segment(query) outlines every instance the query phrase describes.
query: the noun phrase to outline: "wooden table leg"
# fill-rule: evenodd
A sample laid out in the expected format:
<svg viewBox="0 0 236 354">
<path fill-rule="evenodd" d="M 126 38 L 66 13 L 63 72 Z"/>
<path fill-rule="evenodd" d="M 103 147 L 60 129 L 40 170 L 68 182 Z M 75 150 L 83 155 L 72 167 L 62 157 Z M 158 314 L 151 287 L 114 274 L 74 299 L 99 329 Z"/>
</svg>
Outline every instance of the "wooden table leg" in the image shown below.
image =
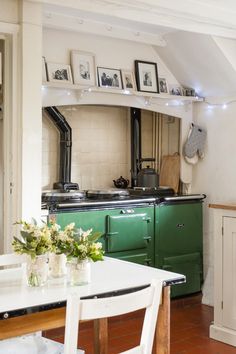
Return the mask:
<svg viewBox="0 0 236 354">
<path fill-rule="evenodd" d="M 169 354 L 170 352 L 170 287 L 168 286 L 163 288 L 162 293 L 162 302 L 159 309 L 158 318 L 156 329 L 155 340 L 155 344 L 154 353 L 157 354 Z"/>
<path fill-rule="evenodd" d="M 94 320 L 94 353 L 97 354 L 108 354 L 108 319 L 106 318 L 102 318 L 104 319 L 100 319 Z"/>
</svg>

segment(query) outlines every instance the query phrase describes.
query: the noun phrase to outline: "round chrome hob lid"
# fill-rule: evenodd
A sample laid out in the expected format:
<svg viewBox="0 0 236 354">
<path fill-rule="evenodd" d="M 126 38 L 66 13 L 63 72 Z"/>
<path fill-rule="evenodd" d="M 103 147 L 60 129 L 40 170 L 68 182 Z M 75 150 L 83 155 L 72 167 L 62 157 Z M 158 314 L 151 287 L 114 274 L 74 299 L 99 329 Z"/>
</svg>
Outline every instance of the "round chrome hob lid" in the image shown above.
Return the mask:
<svg viewBox="0 0 236 354">
<path fill-rule="evenodd" d="M 88 198 L 95 198 L 99 199 L 104 198 L 121 198 L 129 196 L 129 191 L 125 189 L 112 189 L 113 188 L 109 189 L 93 190 L 88 190 L 87 193 L 86 192 Z"/>
<path fill-rule="evenodd" d="M 80 190 L 74 190 L 68 191 L 60 190 L 54 189 L 56 190 L 46 190 L 42 192 L 42 200 L 43 202 L 54 201 L 62 201 L 83 199 L 86 197 L 86 191 Z"/>
</svg>

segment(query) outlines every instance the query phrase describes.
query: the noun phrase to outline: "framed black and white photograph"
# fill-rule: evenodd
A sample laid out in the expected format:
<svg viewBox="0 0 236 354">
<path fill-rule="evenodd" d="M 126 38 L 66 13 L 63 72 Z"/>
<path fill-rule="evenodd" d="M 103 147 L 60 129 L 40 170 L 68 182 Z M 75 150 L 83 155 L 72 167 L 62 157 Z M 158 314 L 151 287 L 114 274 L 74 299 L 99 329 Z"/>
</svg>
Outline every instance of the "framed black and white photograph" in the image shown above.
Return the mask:
<svg viewBox="0 0 236 354">
<path fill-rule="evenodd" d="M 121 89 L 123 88 L 122 83 L 121 72 L 119 69 L 115 69 L 100 67 L 97 68 L 98 78 L 98 83 L 99 87 L 108 87 L 114 89 Z"/>
<path fill-rule="evenodd" d="M 123 87 L 125 90 L 131 91 L 135 91 L 136 90 L 136 86 L 133 72 L 128 70 L 123 70 L 121 71 L 122 75 Z"/>
<path fill-rule="evenodd" d="M 180 85 L 176 84 L 169 84 L 169 94 L 174 95 L 181 96 L 183 95 L 182 88 Z"/>
<path fill-rule="evenodd" d="M 183 96 L 192 96 L 192 97 L 196 96 L 195 90 L 191 88 L 185 88 L 187 87 L 183 88 L 182 87 L 182 92 Z"/>
<path fill-rule="evenodd" d="M 147 62 L 143 61 L 135 60 L 135 72 L 137 87 L 138 91 L 147 92 L 159 93 L 158 77 L 157 68 L 157 64 L 153 62 Z"/>
<path fill-rule="evenodd" d="M 51 63 L 47 63 L 47 69 L 48 77 L 48 81 L 53 82 L 69 83 L 73 83 L 72 78 L 71 69 L 70 65 L 65 64 Z"/>
<path fill-rule="evenodd" d="M 71 62 L 72 70 L 74 81 L 75 84 L 89 86 L 94 86 L 96 85 L 95 72 L 95 58 L 94 54 L 86 52 L 73 50 L 71 52 Z"/>
<path fill-rule="evenodd" d="M 46 82 L 47 80 L 46 64 L 46 61 L 44 55 L 42 58 L 42 82 Z"/>
<path fill-rule="evenodd" d="M 165 78 L 160 78 L 158 79 L 159 83 L 159 89 L 160 93 L 168 93 L 168 87 L 167 82 Z"/>
</svg>

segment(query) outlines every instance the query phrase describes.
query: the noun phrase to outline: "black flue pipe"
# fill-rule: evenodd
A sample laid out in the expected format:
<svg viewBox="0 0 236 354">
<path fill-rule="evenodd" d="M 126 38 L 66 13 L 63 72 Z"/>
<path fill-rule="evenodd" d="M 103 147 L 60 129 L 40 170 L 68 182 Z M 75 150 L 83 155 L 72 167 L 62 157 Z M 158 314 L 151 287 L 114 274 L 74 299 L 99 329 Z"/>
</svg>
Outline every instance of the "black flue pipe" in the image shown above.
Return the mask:
<svg viewBox="0 0 236 354">
<path fill-rule="evenodd" d="M 60 149 L 59 153 L 60 157 L 59 174 L 59 182 L 54 182 L 53 188 L 57 189 L 70 190 L 74 190 L 79 189 L 78 183 L 71 183 L 71 161 L 72 139 L 72 130 L 70 126 L 63 115 L 59 111 L 55 106 L 51 107 L 45 107 L 43 111 L 46 111 L 48 116 L 53 123 L 59 131 L 60 135 Z"/>
<path fill-rule="evenodd" d="M 131 187 L 136 187 L 137 185 L 137 176 L 140 169 L 141 151 L 141 111 L 140 109 L 131 107 L 130 111 L 131 123 Z"/>
</svg>

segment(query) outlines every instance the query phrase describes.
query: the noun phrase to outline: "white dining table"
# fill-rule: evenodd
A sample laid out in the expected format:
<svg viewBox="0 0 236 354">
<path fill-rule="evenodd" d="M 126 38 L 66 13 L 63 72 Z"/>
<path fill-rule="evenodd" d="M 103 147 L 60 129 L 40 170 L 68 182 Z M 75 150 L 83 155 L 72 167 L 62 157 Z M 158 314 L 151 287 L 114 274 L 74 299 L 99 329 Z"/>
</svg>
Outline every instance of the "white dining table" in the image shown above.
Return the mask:
<svg viewBox="0 0 236 354">
<path fill-rule="evenodd" d="M 170 285 L 186 282 L 183 275 L 166 271 L 148 266 L 141 265 L 113 258 L 105 257 L 104 261 L 97 262 L 91 264 L 91 283 L 80 286 L 71 286 L 67 284 L 66 278 L 58 279 L 49 279 L 47 285 L 40 287 L 27 287 L 23 268 L 5 269 L 0 271 L 0 339 L 10 338 L 10 337 L 40 330 L 62 327 L 65 322 L 65 302 L 69 293 L 76 293 L 81 297 L 92 297 L 97 295 L 110 293 L 113 295 L 118 294 L 125 290 L 143 286 L 149 284 L 155 278 L 163 283 L 162 305 L 160 305 L 158 321 L 156 333 L 156 353 L 161 354 L 168 354 L 169 350 L 170 336 L 169 332 L 170 320 Z M 95 352 L 101 354 L 107 353 L 107 319 L 95 321 Z"/>
</svg>

